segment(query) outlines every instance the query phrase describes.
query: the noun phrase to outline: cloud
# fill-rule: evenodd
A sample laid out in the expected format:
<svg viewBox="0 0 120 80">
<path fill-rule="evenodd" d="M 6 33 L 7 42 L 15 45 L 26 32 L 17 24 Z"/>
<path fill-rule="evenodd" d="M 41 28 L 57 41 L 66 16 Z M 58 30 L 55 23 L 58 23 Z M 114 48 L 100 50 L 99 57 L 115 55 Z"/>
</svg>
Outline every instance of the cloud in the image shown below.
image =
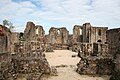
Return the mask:
<svg viewBox="0 0 120 80">
<path fill-rule="evenodd" d="M 46 30 L 47 34 L 49 29 L 52 26 L 60 27 L 61 26 L 66 26 L 68 30 L 72 33 L 73 25 L 77 24 L 81 24 L 81 25 L 86 22 L 91 22 L 92 25 L 99 26 L 107 26 L 110 28 L 116 27 L 120 26 L 120 10 L 119 12 L 120 6 L 120 0 L 4 0 L 0 1 L 0 12 L 1 10 L 0 17 L 1 24 L 3 19 L 7 19 L 14 23 L 17 27 L 18 25 L 17 31 L 23 31 L 26 23 L 28 21 L 32 21 L 36 23 L 37 24 L 43 25 Z"/>
</svg>

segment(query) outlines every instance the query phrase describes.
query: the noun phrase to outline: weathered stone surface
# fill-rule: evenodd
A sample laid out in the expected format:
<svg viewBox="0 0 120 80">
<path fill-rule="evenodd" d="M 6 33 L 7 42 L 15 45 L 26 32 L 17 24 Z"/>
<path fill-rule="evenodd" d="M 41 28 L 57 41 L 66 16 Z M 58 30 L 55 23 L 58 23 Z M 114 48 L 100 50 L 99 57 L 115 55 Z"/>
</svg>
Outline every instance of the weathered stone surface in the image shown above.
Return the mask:
<svg viewBox="0 0 120 80">
<path fill-rule="evenodd" d="M 73 29 L 73 39 L 75 43 L 78 42 L 82 42 L 82 35 L 81 37 L 82 33 L 82 26 L 78 25 L 75 25 Z"/>
<path fill-rule="evenodd" d="M 65 27 L 59 28 L 57 28 L 51 27 L 49 31 L 49 35 L 50 43 L 55 45 L 53 47 L 56 49 L 62 49 L 62 47 L 65 48 L 63 46 L 65 45 L 63 44 L 68 44 L 68 35 L 69 33 Z"/>
<path fill-rule="evenodd" d="M 11 36 L 11 31 L 6 27 L 2 25 L 0 25 L 0 53 L 11 52 L 12 46 L 11 48 L 12 43 Z"/>
<path fill-rule="evenodd" d="M 11 62 L 12 60 L 10 53 L 0 53 L 0 80 L 7 80 L 10 76 L 11 78 L 14 72 L 13 69 Z"/>
<path fill-rule="evenodd" d="M 24 33 L 24 37 L 26 41 L 29 41 L 38 39 L 38 40 L 43 42 L 43 38 L 45 34 L 45 32 L 42 26 L 39 25 L 35 26 L 36 25 L 32 22 L 27 22 L 26 29 L 25 27 Z"/>
<path fill-rule="evenodd" d="M 107 31 L 107 42 L 109 45 L 109 53 L 111 53 L 113 55 L 114 59 L 114 63 L 115 65 L 113 69 L 112 75 L 110 79 L 111 80 L 120 80 L 120 28 L 116 28 L 118 29 L 111 29 Z"/>
<path fill-rule="evenodd" d="M 81 26 L 82 25 L 75 25 L 73 29 L 73 39 L 71 39 L 73 51 L 77 52 L 80 48 L 81 50 L 81 46 L 83 45 L 79 45 L 77 44 L 86 43 L 91 43 L 91 44 L 99 42 L 103 44 L 107 43 L 106 42 L 106 31 L 109 29 L 106 27 L 95 27 L 90 24 L 90 23 L 86 23 Z"/>
<path fill-rule="evenodd" d="M 77 65 L 78 66 L 77 71 L 79 74 L 83 74 L 87 75 L 85 74 L 90 75 L 97 75 L 95 74 L 104 75 L 110 75 L 112 70 L 113 63 L 112 62 L 112 58 L 105 57 L 107 58 L 103 57 L 85 57 L 84 59 L 83 57 Z"/>
<path fill-rule="evenodd" d="M 116 28 L 118 29 L 111 29 L 107 31 L 107 42 L 109 45 L 109 53 L 113 54 L 113 56 L 117 54 L 115 53 L 119 53 L 120 51 L 120 28 Z"/>
</svg>

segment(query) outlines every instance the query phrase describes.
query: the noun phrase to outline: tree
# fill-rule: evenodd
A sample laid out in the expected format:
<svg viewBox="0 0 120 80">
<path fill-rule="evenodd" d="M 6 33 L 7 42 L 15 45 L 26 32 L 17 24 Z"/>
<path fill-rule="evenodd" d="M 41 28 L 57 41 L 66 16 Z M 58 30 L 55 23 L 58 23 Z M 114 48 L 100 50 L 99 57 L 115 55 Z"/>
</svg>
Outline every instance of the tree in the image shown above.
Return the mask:
<svg viewBox="0 0 120 80">
<path fill-rule="evenodd" d="M 12 25 L 14 24 L 9 21 L 5 19 L 4 21 L 3 19 L 3 24 L 4 26 L 8 26 L 11 32 L 12 30 L 13 32 L 13 28 L 16 28 Z"/>
</svg>

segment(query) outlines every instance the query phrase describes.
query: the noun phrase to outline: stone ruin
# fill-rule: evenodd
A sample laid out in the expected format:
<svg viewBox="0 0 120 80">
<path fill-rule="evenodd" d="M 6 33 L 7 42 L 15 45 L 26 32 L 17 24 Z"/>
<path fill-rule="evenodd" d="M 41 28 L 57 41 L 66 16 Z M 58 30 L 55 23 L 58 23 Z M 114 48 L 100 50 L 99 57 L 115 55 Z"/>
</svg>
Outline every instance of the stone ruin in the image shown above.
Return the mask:
<svg viewBox="0 0 120 80">
<path fill-rule="evenodd" d="M 20 51 L 15 53 L 17 54 L 13 54 L 12 58 L 13 66 L 15 69 L 14 71 L 17 73 L 21 74 L 25 74 L 27 75 L 26 78 L 28 80 L 39 80 L 42 74 L 49 74 L 51 73 L 51 69 L 49 63 L 48 64 L 46 57 L 45 59 L 45 54 L 44 54 L 42 49 L 40 49 L 36 46 L 32 46 L 30 41 L 30 43 L 28 43 L 20 42 L 20 46 L 18 47 L 21 47 L 17 49 L 20 49 L 17 51 Z M 35 43 L 33 42 L 32 42 L 33 44 Z M 29 45 L 29 49 L 28 47 Z M 27 50 L 28 49 L 30 50 Z"/>
<path fill-rule="evenodd" d="M 84 43 L 93 43 L 91 44 L 95 43 L 100 42 L 104 44 L 106 43 L 106 31 L 109 29 L 106 27 L 95 27 L 90 25 L 92 24 L 88 23 L 84 23 L 86 24 L 81 25 L 83 26 L 79 25 L 75 25 L 73 29 L 73 37 L 72 42 L 73 48 L 72 46 L 73 49 L 72 50 L 76 52 L 78 52 L 79 48 L 80 50 L 81 45 L 79 44 Z"/>
<path fill-rule="evenodd" d="M 94 45 L 87 43 L 83 43 L 82 46 L 81 50 L 79 51 L 78 55 L 81 59 L 79 63 L 76 65 L 78 66 L 77 71 L 79 74 L 84 74 L 93 75 L 97 74 L 98 75 L 110 75 L 112 73 L 113 63 L 113 56 L 112 58 L 111 54 L 108 53 L 108 46 L 107 44 L 97 43 L 92 44 Z"/>
<path fill-rule="evenodd" d="M 81 59 L 79 63 L 76 65 L 78 66 L 77 71 L 78 73 L 83 74 L 93 75 L 97 74 L 100 75 L 98 74 L 104 75 L 106 74 L 107 75 L 112 73 L 113 63 L 112 64 L 113 59 L 112 55 L 108 52 L 108 44 L 106 42 L 106 35 L 107 27 L 93 27 L 89 24 L 91 23 L 85 23 L 87 24 L 83 24 L 83 26 L 75 26 L 75 28 L 76 28 L 82 29 L 82 33 L 81 37 L 83 38 L 80 39 L 80 33 L 78 37 L 79 37 L 80 40 L 78 40 L 76 37 L 77 41 L 76 39 L 77 43 L 79 41 L 79 45 L 80 43 L 78 50 L 77 48 L 78 54 L 78 55 Z M 77 30 L 79 29 L 75 29 Z M 78 32 L 79 34 L 79 31 Z"/>
<path fill-rule="evenodd" d="M 13 44 L 11 39 L 12 35 L 11 31 L 6 27 L 2 25 L 0 25 L 0 53 L 11 52 L 12 48 L 10 45 Z"/>
<path fill-rule="evenodd" d="M 43 37 L 44 31 L 38 35 L 39 29 L 42 30 L 41 28 L 37 28 L 38 30 L 38 32 L 36 32 L 36 35 L 33 34 L 28 31 L 28 34 L 26 31 L 27 37 L 26 39 L 26 35 L 21 35 L 18 33 L 14 33 L 10 32 L 8 28 L 4 26 L 1 25 L 0 28 L 0 44 L 1 42 L 0 46 L 3 46 L 0 49 L 0 60 L 1 58 L 0 67 L 0 80 L 15 80 L 20 77 L 18 76 L 22 74 L 26 75 L 23 77 L 27 80 L 39 80 L 42 74 L 48 74 L 53 73 L 51 68 L 45 57 L 44 50 L 44 41 Z M 29 24 L 28 22 L 27 27 Z M 32 37 L 34 38 L 29 38 Z M 42 41 L 41 39 L 42 37 Z M 40 35 L 41 34 L 43 35 Z M 12 41 L 13 40 L 15 41 Z"/>
<path fill-rule="evenodd" d="M 68 37 L 69 33 L 67 29 L 65 27 L 59 28 L 51 27 L 49 31 L 49 36 L 50 42 L 49 42 L 53 47 L 53 49 L 67 49 L 68 45 Z"/>
<path fill-rule="evenodd" d="M 0 80 L 14 80 L 18 78 L 20 74 L 24 74 L 27 76 L 23 76 L 28 80 L 39 80 L 42 74 L 48 74 L 52 73 L 52 70 L 50 66 L 45 57 L 44 51 L 49 52 L 51 52 L 56 49 L 63 50 L 61 49 L 66 49 L 71 50 L 75 52 L 78 52 L 78 55 L 81 59 L 79 63 L 76 65 L 78 66 L 77 71 L 80 74 L 97 75 L 95 74 L 102 75 L 108 75 L 112 74 L 111 78 L 109 79 L 114 80 L 120 80 L 119 75 L 120 77 L 120 53 L 119 55 L 120 49 L 120 29 L 110 29 L 109 31 L 107 27 L 97 27 L 91 26 L 91 24 L 90 23 L 86 23 L 81 26 L 82 25 L 75 25 L 73 29 L 73 34 L 69 34 L 69 31 L 64 27 L 59 28 L 51 27 L 48 35 L 45 35 L 45 31 L 41 25 L 36 25 L 32 22 L 27 22 L 27 24 L 24 33 L 11 32 L 8 28 L 2 25 L 0 25 L 0 60 L 1 58 L 0 67 Z"/>
</svg>

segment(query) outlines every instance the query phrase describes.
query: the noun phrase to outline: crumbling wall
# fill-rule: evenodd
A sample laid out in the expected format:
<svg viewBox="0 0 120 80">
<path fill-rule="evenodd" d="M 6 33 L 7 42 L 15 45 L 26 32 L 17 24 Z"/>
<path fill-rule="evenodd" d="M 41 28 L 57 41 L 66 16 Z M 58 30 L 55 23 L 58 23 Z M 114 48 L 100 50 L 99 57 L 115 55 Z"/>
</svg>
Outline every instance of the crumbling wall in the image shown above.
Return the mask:
<svg viewBox="0 0 120 80">
<path fill-rule="evenodd" d="M 76 65 L 78 66 L 77 71 L 79 74 L 96 75 L 94 74 L 107 75 L 112 73 L 113 65 L 113 56 L 109 53 L 108 52 L 108 44 L 96 43 L 90 44 L 92 43 L 82 43 L 81 45 L 81 49 L 78 53 L 78 55 L 81 59 L 79 63 Z"/>
<path fill-rule="evenodd" d="M 106 36 L 107 34 L 106 33 L 108 29 L 107 27 L 91 27 L 90 38 L 90 42 L 93 43 L 100 42 L 104 44 L 105 42 L 106 44 Z"/>
<path fill-rule="evenodd" d="M 78 25 L 75 25 L 73 29 L 73 38 L 75 43 L 78 42 L 82 42 L 81 37 L 82 36 L 80 36 L 82 32 L 81 33 L 82 26 Z"/>
<path fill-rule="evenodd" d="M 79 74 L 84 74 L 87 75 L 85 74 L 90 75 L 98 75 L 96 74 L 101 75 L 110 75 L 112 70 L 112 64 L 113 66 L 112 59 L 113 58 L 103 57 L 94 57 L 90 56 L 90 57 L 81 58 L 80 62 L 77 64 L 77 68 L 78 66 L 77 71 Z"/>
<path fill-rule="evenodd" d="M 68 44 L 68 35 L 69 33 L 65 27 L 59 28 L 57 28 L 51 27 L 49 31 L 49 35 L 50 43 L 53 44 L 53 48 L 56 49 L 62 49 L 63 46 L 65 46 L 65 44 Z"/>
<path fill-rule="evenodd" d="M 13 73 L 13 68 L 11 63 L 12 59 L 10 53 L 0 53 L 0 80 L 6 80 L 11 77 L 12 77 L 14 72 Z"/>
<path fill-rule="evenodd" d="M 24 34 L 24 39 L 27 41 L 36 40 L 36 38 L 39 38 L 40 42 L 41 40 L 42 42 L 45 35 L 45 32 L 42 26 L 39 25 L 35 26 L 36 25 L 32 22 L 27 22 L 26 29 L 25 27 Z"/>
<path fill-rule="evenodd" d="M 6 27 L 2 25 L 0 25 L 0 53 L 10 52 L 12 48 L 11 45 L 12 45 L 12 41 L 11 34 L 10 30 Z"/>
<path fill-rule="evenodd" d="M 13 53 L 12 59 L 13 67 L 14 67 L 14 71 L 19 74 L 24 74 L 28 76 L 24 77 L 28 80 L 35 79 L 40 79 L 41 75 L 44 74 L 50 74 L 52 70 L 51 69 L 49 63 L 48 64 L 46 57 L 45 59 L 44 49 L 42 45 L 41 46 L 41 42 L 37 41 L 26 41 L 28 42 L 24 41 L 20 41 L 18 44 L 18 49 L 17 47 L 18 51 L 17 49 L 18 53 L 17 51 L 14 55 Z"/>
<path fill-rule="evenodd" d="M 107 42 L 109 45 L 109 53 L 111 53 L 114 57 L 114 63 L 115 65 L 113 69 L 112 75 L 110 79 L 111 80 L 120 80 L 120 28 L 116 28 L 118 29 L 111 29 L 107 31 Z"/>
<path fill-rule="evenodd" d="M 84 24 L 83 25 L 82 32 L 83 38 L 83 42 L 88 43 L 90 43 L 91 39 L 90 41 L 91 37 L 90 35 L 91 31 L 91 27 L 92 27 L 90 23 L 86 23 Z M 94 33 L 94 35 L 95 35 L 95 34 Z"/>
<path fill-rule="evenodd" d="M 36 28 L 34 23 L 32 22 L 27 22 L 26 27 L 24 31 L 24 37 L 26 41 L 29 40 L 27 41 L 32 40 L 33 40 L 36 35 L 35 32 Z"/>
<path fill-rule="evenodd" d="M 12 43 L 14 45 L 11 45 L 12 49 L 11 50 L 12 53 L 16 52 L 16 45 L 19 41 L 20 37 L 20 33 L 14 32 L 13 31 L 11 35 Z"/>
<path fill-rule="evenodd" d="M 83 24 L 82 35 L 83 33 L 83 42 L 91 43 L 95 43 L 100 42 L 105 43 L 106 41 L 106 31 L 109 29 L 106 27 L 94 27 L 90 25 L 92 24 L 88 23 L 84 23 L 86 24 Z"/>
<path fill-rule="evenodd" d="M 120 47 L 119 42 L 120 44 L 120 28 L 116 28 L 118 29 L 111 29 L 107 31 L 107 42 L 109 45 L 109 53 L 113 54 L 113 56 L 115 56 L 117 52 L 120 48 L 119 45 Z"/>
</svg>

